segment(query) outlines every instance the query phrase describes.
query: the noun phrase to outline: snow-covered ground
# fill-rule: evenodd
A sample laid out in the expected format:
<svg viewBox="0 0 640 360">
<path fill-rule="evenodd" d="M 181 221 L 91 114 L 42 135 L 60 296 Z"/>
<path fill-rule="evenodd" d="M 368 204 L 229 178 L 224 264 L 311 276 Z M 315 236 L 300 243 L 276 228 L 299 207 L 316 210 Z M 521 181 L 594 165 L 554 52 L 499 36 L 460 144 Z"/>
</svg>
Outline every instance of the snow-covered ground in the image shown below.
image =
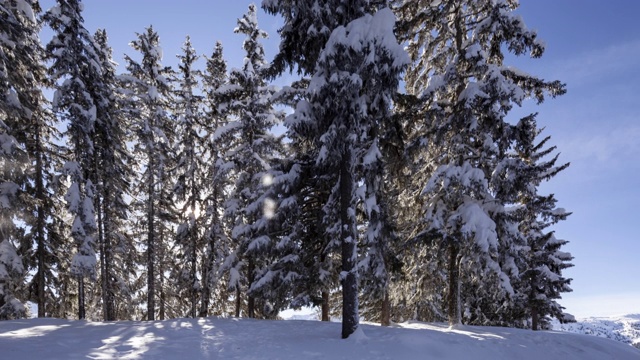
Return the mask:
<svg viewBox="0 0 640 360">
<path fill-rule="evenodd" d="M 524 360 L 557 359 L 565 360 L 640 359 L 640 350 L 625 344 L 607 339 L 563 332 L 536 332 L 518 329 L 464 326 L 451 331 L 445 325 L 417 323 L 408 323 L 389 328 L 363 324 L 360 331 L 347 340 L 340 340 L 340 324 L 311 321 L 278 321 L 206 318 L 202 319 L 180 319 L 150 322 L 113 322 L 109 323 L 45 319 L 35 319 L 0 322 L 0 358 L 5 359 L 217 359 L 473 359 L 513 359 Z"/>
<path fill-rule="evenodd" d="M 576 323 L 564 324 L 554 323 L 554 329 L 556 330 L 596 336 L 611 339 L 635 346 L 636 348 L 640 349 L 640 314 L 629 315 L 613 317 L 596 317 L 581 319 Z"/>
</svg>

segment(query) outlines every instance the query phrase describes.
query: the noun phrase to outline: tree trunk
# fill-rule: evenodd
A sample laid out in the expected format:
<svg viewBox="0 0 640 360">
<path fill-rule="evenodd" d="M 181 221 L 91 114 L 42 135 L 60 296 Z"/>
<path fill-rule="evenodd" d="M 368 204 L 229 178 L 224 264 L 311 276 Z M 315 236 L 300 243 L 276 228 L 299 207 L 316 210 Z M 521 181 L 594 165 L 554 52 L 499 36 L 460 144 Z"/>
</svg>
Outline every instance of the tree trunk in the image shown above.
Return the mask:
<svg viewBox="0 0 640 360">
<path fill-rule="evenodd" d="M 85 319 L 86 315 L 85 310 L 85 300 L 84 295 L 85 297 L 84 284 L 84 277 L 79 275 L 78 280 L 78 314 L 79 320 Z"/>
<path fill-rule="evenodd" d="M 390 324 L 390 302 L 388 293 L 387 289 L 385 289 L 381 307 L 381 326 L 389 326 Z"/>
<path fill-rule="evenodd" d="M 236 296 L 235 317 L 238 318 L 240 317 L 241 300 L 240 296 L 241 294 L 240 287 L 238 286 L 236 286 Z"/>
<path fill-rule="evenodd" d="M 253 257 L 254 256 L 249 256 L 247 269 L 248 275 L 248 287 L 247 291 L 248 295 L 248 300 L 247 302 L 248 308 L 247 310 L 249 318 L 255 318 L 255 298 L 248 292 L 255 279 L 254 278 L 255 263 Z"/>
<path fill-rule="evenodd" d="M 529 304 L 531 312 L 532 324 L 532 330 L 537 331 L 538 329 L 539 316 L 538 309 L 536 302 L 536 293 L 537 285 L 536 278 L 538 274 L 537 273 L 532 276 L 530 285 L 531 287 L 531 291 L 529 297 L 530 299 Z"/>
<path fill-rule="evenodd" d="M 193 283 L 189 284 L 191 285 L 192 300 L 191 298 L 191 317 L 196 319 L 197 315 L 197 309 L 198 291 L 195 284 L 197 277 L 197 265 L 196 267 L 197 261 L 196 234 L 195 229 L 191 229 L 192 244 L 191 263 L 191 279 Z"/>
<path fill-rule="evenodd" d="M 147 238 L 147 284 L 148 288 L 147 301 L 147 320 L 155 320 L 155 274 L 154 270 L 155 260 L 155 230 L 154 226 L 155 220 L 154 195 L 155 195 L 154 186 L 155 179 L 152 171 L 155 171 L 152 155 L 150 153 L 149 160 L 149 174 L 147 216 L 148 225 Z"/>
<path fill-rule="evenodd" d="M 106 286 L 106 301 L 107 321 L 116 321 L 115 299 L 114 278 L 112 274 L 112 252 L 111 235 L 113 235 L 112 231 L 105 231 L 111 228 L 107 227 L 110 222 L 110 217 L 103 204 L 104 223 L 103 223 L 105 234 L 104 233 L 105 249 L 105 267 L 104 267 Z"/>
<path fill-rule="evenodd" d="M 450 245 L 449 248 L 448 277 L 448 290 L 449 294 L 448 301 L 448 317 L 449 325 L 453 326 L 461 324 L 459 308 L 459 293 L 460 289 L 459 286 L 459 270 L 457 264 L 458 249 L 454 245 Z"/>
<path fill-rule="evenodd" d="M 159 292 L 160 297 L 159 312 L 159 320 L 165 320 L 166 316 L 166 301 L 164 287 L 162 281 L 161 284 Z"/>
<path fill-rule="evenodd" d="M 35 178 L 36 192 L 35 197 L 37 201 L 36 209 L 37 215 L 37 224 L 35 229 L 37 245 L 36 253 L 37 261 L 37 271 L 36 275 L 37 283 L 38 318 L 46 316 L 46 304 L 45 285 L 46 281 L 45 268 L 47 266 L 45 262 L 45 230 L 46 224 L 44 211 L 46 199 L 44 187 L 42 156 L 42 150 L 40 142 L 40 133 L 39 128 L 36 131 L 36 153 L 35 157 L 36 163 L 36 171 Z"/>
<path fill-rule="evenodd" d="M 200 308 L 199 317 L 207 317 L 208 313 L 210 298 L 209 276 L 210 270 L 210 257 L 212 252 L 213 246 L 210 247 L 205 256 L 203 256 L 201 269 L 202 273 L 202 280 L 201 301 Z"/>
<path fill-rule="evenodd" d="M 103 214 L 102 199 L 99 194 L 96 198 L 96 206 L 95 206 L 97 218 L 98 241 L 100 252 L 100 267 L 101 281 L 102 301 L 103 321 L 109 321 L 108 298 L 108 278 L 106 252 L 105 236 L 103 228 L 104 224 L 103 219 Z"/>
<path fill-rule="evenodd" d="M 348 338 L 357 329 L 359 324 L 358 311 L 358 286 L 355 266 L 357 253 L 357 240 L 355 232 L 355 226 L 353 217 L 350 213 L 352 205 L 353 187 L 354 187 L 353 174 L 352 157 L 349 149 L 344 149 L 340 165 L 340 181 L 339 185 L 340 203 L 341 238 L 342 252 L 342 295 L 343 299 L 342 318 L 342 339 Z"/>
<path fill-rule="evenodd" d="M 322 295 L 321 316 L 321 321 L 326 321 L 326 322 L 330 321 L 330 317 L 329 313 L 330 311 L 329 296 L 329 292 L 327 291 L 322 291 Z"/>
</svg>

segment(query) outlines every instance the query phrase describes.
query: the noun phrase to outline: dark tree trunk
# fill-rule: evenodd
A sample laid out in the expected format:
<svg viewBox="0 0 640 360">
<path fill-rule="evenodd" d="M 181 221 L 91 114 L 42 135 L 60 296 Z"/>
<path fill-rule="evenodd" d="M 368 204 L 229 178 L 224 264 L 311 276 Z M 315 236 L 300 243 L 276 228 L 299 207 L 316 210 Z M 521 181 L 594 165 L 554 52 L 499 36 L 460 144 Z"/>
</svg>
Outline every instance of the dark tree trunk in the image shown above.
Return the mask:
<svg viewBox="0 0 640 360">
<path fill-rule="evenodd" d="M 159 293 L 160 297 L 159 312 L 159 320 L 165 320 L 166 316 L 166 301 L 164 287 L 162 282 L 161 281 Z"/>
<path fill-rule="evenodd" d="M 461 323 L 460 314 L 458 310 L 459 304 L 458 305 L 459 297 L 459 270 L 457 264 L 458 249 L 454 245 L 450 245 L 449 248 L 448 275 L 448 290 L 449 294 L 448 301 L 448 320 L 450 326 L 458 325 Z"/>
<path fill-rule="evenodd" d="M 148 192 L 148 200 L 147 219 L 148 223 L 147 240 L 147 284 L 148 288 L 147 301 L 147 320 L 155 320 L 155 249 L 155 230 L 154 226 L 155 220 L 154 197 L 154 177 L 152 173 L 154 164 L 151 156 L 148 164 L 150 173 L 149 177 Z"/>
<path fill-rule="evenodd" d="M 212 252 L 213 246 L 212 244 L 204 257 L 203 256 L 201 269 L 202 273 L 202 280 L 201 301 L 200 308 L 199 317 L 207 317 L 208 313 L 210 298 L 210 293 L 209 278 L 211 259 L 210 259 Z"/>
<path fill-rule="evenodd" d="M 537 285 L 536 278 L 538 274 L 537 273 L 532 276 L 530 285 L 531 287 L 531 291 L 529 296 L 530 298 L 529 306 L 530 306 L 532 322 L 532 330 L 537 331 L 538 329 L 539 316 L 538 309 L 536 302 Z"/>
<path fill-rule="evenodd" d="M 340 181 L 339 185 L 340 203 L 341 238 L 342 252 L 342 295 L 343 299 L 342 318 L 342 339 L 347 338 L 357 329 L 359 324 L 358 311 L 358 289 L 355 265 L 356 261 L 356 251 L 357 241 L 354 229 L 353 218 L 350 212 L 352 204 L 353 189 L 354 185 L 352 170 L 352 157 L 349 150 L 345 149 L 343 152 L 340 167 Z"/>
<path fill-rule="evenodd" d="M 45 256 L 45 229 L 46 223 L 45 219 L 44 204 L 47 200 L 45 194 L 43 176 L 44 178 L 40 141 L 39 129 L 36 129 L 36 172 L 35 176 L 36 188 L 36 192 L 35 197 L 37 201 L 36 209 L 37 215 L 36 230 L 35 228 L 37 247 L 36 251 L 37 265 L 37 274 L 36 272 L 37 288 L 38 318 L 46 316 L 46 303 L 45 286 L 46 280 L 45 269 L 46 265 Z"/>
<path fill-rule="evenodd" d="M 248 270 L 247 268 L 248 276 L 248 290 L 247 288 L 248 296 L 247 305 L 248 309 L 247 310 L 247 314 L 249 318 L 255 318 L 255 298 L 249 293 L 249 289 L 254 281 L 254 276 L 255 264 L 253 256 L 249 256 L 248 263 Z"/>
<path fill-rule="evenodd" d="M 389 326 L 390 324 L 390 302 L 388 293 L 387 289 L 385 289 L 381 307 L 381 326 Z"/>
<path fill-rule="evenodd" d="M 537 331 L 538 329 L 538 310 L 536 306 L 534 304 L 531 308 L 532 324 L 532 330 Z"/>
<path fill-rule="evenodd" d="M 78 316 L 80 320 L 81 320 L 86 318 L 85 307 L 85 298 L 84 281 L 84 277 L 79 275 L 78 280 Z"/>
<path fill-rule="evenodd" d="M 329 297 L 329 292 L 327 291 L 322 291 L 322 295 L 321 316 L 321 321 L 330 321 L 329 308 L 330 310 Z"/>
<path fill-rule="evenodd" d="M 197 268 L 196 263 L 197 265 L 197 253 L 196 242 L 197 242 L 195 229 L 191 229 L 192 244 L 191 263 L 191 280 L 195 282 L 196 280 Z M 197 308 L 198 292 L 195 286 L 195 283 L 190 283 L 192 296 L 191 301 L 191 317 L 196 319 L 197 315 Z"/>
<path fill-rule="evenodd" d="M 103 219 L 103 213 L 102 200 L 101 196 L 96 196 L 96 211 L 97 219 L 98 241 L 100 253 L 100 265 L 101 281 L 102 299 L 103 321 L 110 321 L 109 315 L 108 304 L 108 288 L 109 286 L 108 281 L 109 277 L 107 269 L 106 246 L 104 232 L 103 228 L 104 224 Z"/>
<path fill-rule="evenodd" d="M 105 249 L 105 267 L 104 267 L 106 286 L 106 310 L 107 312 L 106 321 L 116 321 L 115 299 L 114 278 L 112 272 L 112 252 L 111 235 L 113 235 L 112 231 L 107 232 L 105 230 L 111 228 L 107 226 L 110 224 L 110 217 L 107 210 L 103 204 L 104 223 L 104 227 L 105 235 L 104 233 Z"/>
<path fill-rule="evenodd" d="M 240 317 L 241 304 L 241 300 L 240 296 L 241 296 L 240 286 L 236 286 L 236 296 L 235 313 L 235 317 L 238 318 Z"/>
</svg>

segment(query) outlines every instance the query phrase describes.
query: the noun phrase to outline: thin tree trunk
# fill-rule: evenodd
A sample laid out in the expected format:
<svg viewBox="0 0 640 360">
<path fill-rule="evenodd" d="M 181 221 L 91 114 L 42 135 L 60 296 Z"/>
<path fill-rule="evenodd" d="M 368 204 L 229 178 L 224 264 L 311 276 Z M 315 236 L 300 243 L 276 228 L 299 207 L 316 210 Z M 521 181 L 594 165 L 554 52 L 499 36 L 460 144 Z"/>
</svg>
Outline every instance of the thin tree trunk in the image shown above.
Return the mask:
<svg viewBox="0 0 640 360">
<path fill-rule="evenodd" d="M 102 299 L 103 321 L 109 321 L 108 298 L 108 280 L 106 252 L 106 248 L 104 232 L 103 228 L 104 224 L 103 219 L 103 209 L 101 196 L 97 196 L 96 199 L 97 220 L 98 236 L 98 242 L 100 249 L 100 263 L 101 281 Z"/>
<path fill-rule="evenodd" d="M 210 256 L 211 250 L 209 249 L 204 257 L 203 256 L 201 269 L 202 271 L 202 280 L 201 301 L 200 308 L 199 317 L 207 317 L 208 313 L 210 298 L 209 276 Z"/>
<path fill-rule="evenodd" d="M 357 240 L 355 233 L 355 226 L 352 215 L 350 214 L 354 184 L 352 170 L 352 157 L 348 148 L 343 150 L 340 168 L 340 181 L 339 185 L 340 203 L 341 236 L 342 254 L 342 295 L 343 299 L 342 320 L 342 339 L 348 338 L 357 329 L 359 324 L 358 311 L 358 287 L 355 267 L 357 251 L 356 253 Z"/>
<path fill-rule="evenodd" d="M 197 253 L 196 242 L 197 242 L 195 229 L 191 229 L 192 244 L 191 263 L 191 279 L 193 283 L 190 284 L 191 288 L 192 297 L 191 302 L 191 317 L 196 319 L 197 315 L 197 309 L 198 291 L 195 285 L 197 277 Z"/>
<path fill-rule="evenodd" d="M 150 176 L 148 188 L 148 200 L 147 219 L 148 223 L 147 240 L 147 284 L 148 288 L 147 301 L 147 320 L 155 320 L 155 274 L 154 270 L 155 260 L 155 231 L 154 224 L 155 220 L 154 197 L 154 177 L 152 173 L 154 164 L 151 157 L 149 161 Z"/>
<path fill-rule="evenodd" d="M 389 295 L 387 290 L 385 287 L 384 295 L 382 300 L 381 311 L 381 326 L 389 326 L 390 324 L 390 304 Z"/>
<path fill-rule="evenodd" d="M 46 199 L 44 187 L 42 156 L 42 149 L 40 145 L 40 134 L 39 129 L 36 129 L 36 172 L 35 176 L 36 188 L 36 192 L 35 197 L 37 201 L 36 209 L 37 215 L 36 230 L 35 228 L 37 247 L 36 251 L 37 263 L 37 271 L 36 275 L 37 283 L 37 291 L 38 313 L 39 318 L 46 316 L 46 304 L 45 285 L 46 281 L 45 268 L 45 228 L 46 224 L 45 220 L 44 205 Z"/>
<path fill-rule="evenodd" d="M 329 292 L 327 291 L 322 291 L 322 295 L 321 316 L 321 321 L 330 321 L 330 317 L 329 313 L 330 309 L 329 298 Z"/>
<path fill-rule="evenodd" d="M 459 325 L 461 322 L 459 310 L 459 273 L 457 263 L 458 250 L 453 244 L 449 246 L 449 256 L 450 254 L 448 265 L 448 290 L 449 294 L 448 301 L 448 317 L 449 325 L 452 326 Z"/>
<path fill-rule="evenodd" d="M 159 296 L 160 294 L 159 314 L 159 320 L 165 320 L 166 314 L 166 298 L 164 287 L 164 281 L 161 281 L 160 285 Z"/>
<path fill-rule="evenodd" d="M 238 318 L 240 317 L 241 300 L 240 295 L 241 295 L 240 286 L 237 285 L 236 288 L 236 294 L 235 313 L 235 317 Z"/>
<path fill-rule="evenodd" d="M 84 295 L 85 297 L 84 282 L 84 277 L 79 275 L 78 280 L 78 316 L 80 320 L 85 319 L 86 315 L 85 310 L 85 300 Z"/>
<path fill-rule="evenodd" d="M 255 279 L 254 278 L 255 262 L 253 256 L 249 256 L 247 269 L 248 275 L 248 282 L 249 284 L 247 288 L 248 298 L 247 305 L 248 307 L 247 312 L 249 318 L 255 318 L 255 298 L 248 292 Z"/>
</svg>

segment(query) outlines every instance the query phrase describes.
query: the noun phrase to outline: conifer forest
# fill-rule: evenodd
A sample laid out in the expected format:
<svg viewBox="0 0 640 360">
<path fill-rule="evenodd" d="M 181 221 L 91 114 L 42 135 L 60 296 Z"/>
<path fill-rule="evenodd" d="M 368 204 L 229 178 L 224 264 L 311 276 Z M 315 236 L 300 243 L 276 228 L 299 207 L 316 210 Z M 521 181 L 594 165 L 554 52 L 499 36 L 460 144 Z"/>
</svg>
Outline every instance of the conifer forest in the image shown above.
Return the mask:
<svg viewBox="0 0 640 360">
<path fill-rule="evenodd" d="M 565 322 L 574 320 L 559 303 L 572 282 L 562 274 L 574 258 L 561 248 L 568 242 L 555 237 L 553 225 L 570 217 L 553 194 L 544 193 L 539 187 L 570 165 L 561 161 L 547 131 L 537 124 L 536 112 L 516 120 L 509 113 L 524 102 L 542 103 L 567 92 L 561 80 L 540 78 L 509 63 L 516 56 L 540 58 L 546 46 L 516 12 L 518 0 L 263 0 L 238 16 L 235 32 L 243 38 L 243 63 L 227 63 L 222 42 L 197 51 L 186 36 L 175 68 L 163 65 L 162 38 L 151 25 L 132 35 L 124 65 L 114 62 L 107 28 L 91 33 L 85 28 L 82 11 L 93 4 L 79 0 L 57 0 L 51 9 L 43 9 L 37 0 L 0 0 L 0 320 L 37 316 L 99 321 L 155 320 L 217 316 L 274 319 L 288 308 L 317 307 L 321 320 L 340 319 L 343 339 L 356 331 L 361 320 L 388 324 L 407 320 L 546 329 L 553 317 Z M 268 34 L 258 25 L 258 6 L 283 21 L 278 33 L 279 50 L 273 59 L 266 59 L 262 41 Z M 285 86 L 273 85 L 283 74 L 295 80 Z M 54 34 L 45 44 L 40 35 L 44 27 Z"/>
</svg>

